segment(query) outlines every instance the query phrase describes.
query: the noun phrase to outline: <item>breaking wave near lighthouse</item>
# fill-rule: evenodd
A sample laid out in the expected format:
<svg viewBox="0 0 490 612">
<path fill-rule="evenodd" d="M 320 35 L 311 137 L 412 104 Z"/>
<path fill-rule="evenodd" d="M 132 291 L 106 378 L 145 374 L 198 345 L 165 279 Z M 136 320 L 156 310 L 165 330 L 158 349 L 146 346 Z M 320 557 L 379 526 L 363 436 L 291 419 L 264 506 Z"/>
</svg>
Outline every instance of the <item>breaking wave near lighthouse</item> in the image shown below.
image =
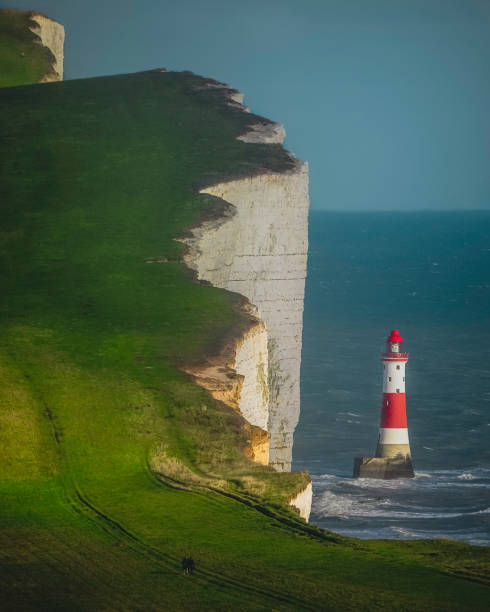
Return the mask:
<svg viewBox="0 0 490 612">
<path fill-rule="evenodd" d="M 313 523 L 341 534 L 361 538 L 379 538 L 414 539 L 443 537 L 466 541 L 478 545 L 490 545 L 490 469 L 476 468 L 470 473 L 459 470 L 432 470 L 418 474 L 412 479 L 388 480 L 360 479 L 345 478 L 329 474 L 313 476 L 313 485 L 315 492 L 311 517 Z"/>
</svg>

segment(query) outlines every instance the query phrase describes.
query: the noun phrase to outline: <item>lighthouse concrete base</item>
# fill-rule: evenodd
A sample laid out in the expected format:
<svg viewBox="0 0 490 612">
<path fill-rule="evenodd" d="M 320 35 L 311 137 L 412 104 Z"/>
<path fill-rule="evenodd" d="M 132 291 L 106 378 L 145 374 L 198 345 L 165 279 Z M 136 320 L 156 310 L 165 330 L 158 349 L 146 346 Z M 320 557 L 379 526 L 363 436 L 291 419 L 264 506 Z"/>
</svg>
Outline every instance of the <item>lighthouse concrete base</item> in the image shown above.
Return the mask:
<svg viewBox="0 0 490 612">
<path fill-rule="evenodd" d="M 397 458 L 393 457 L 384 458 L 372 457 L 355 457 L 354 463 L 353 477 L 358 478 L 396 479 L 401 478 L 414 478 L 414 473 L 412 463 L 410 457 Z"/>
</svg>

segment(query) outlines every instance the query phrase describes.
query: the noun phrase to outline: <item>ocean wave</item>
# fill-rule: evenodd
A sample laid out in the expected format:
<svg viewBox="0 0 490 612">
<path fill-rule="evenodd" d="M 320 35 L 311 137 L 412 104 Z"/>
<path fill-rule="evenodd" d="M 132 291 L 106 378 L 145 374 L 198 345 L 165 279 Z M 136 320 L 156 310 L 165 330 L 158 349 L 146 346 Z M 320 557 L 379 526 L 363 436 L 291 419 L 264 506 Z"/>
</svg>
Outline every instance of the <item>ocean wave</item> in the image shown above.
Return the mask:
<svg viewBox="0 0 490 612">
<path fill-rule="evenodd" d="M 467 470 L 471 469 L 471 473 L 481 476 L 490 476 L 490 468 L 485 467 L 481 466 L 483 467 L 460 468 L 444 469 L 440 469 L 428 470 L 428 472 L 437 475 L 453 475 L 465 473 Z"/>
<path fill-rule="evenodd" d="M 434 525 L 443 521 L 452 523 L 450 531 L 467 516 L 474 520 L 486 522 L 490 510 L 488 506 L 490 482 L 486 468 L 475 468 L 470 471 L 461 469 L 447 470 L 432 470 L 417 473 L 415 478 L 395 480 L 365 479 L 340 476 L 330 473 L 313 476 L 313 498 L 312 511 L 318 520 L 339 520 L 344 524 L 354 521 L 371 519 L 378 522 L 398 523 L 397 528 L 411 528 L 410 521 L 435 521 Z"/>
<path fill-rule="evenodd" d="M 389 479 L 389 480 L 365 478 L 352 478 L 348 479 L 339 479 L 338 486 L 351 487 L 358 489 L 370 489 L 393 490 L 401 490 L 413 487 L 412 479 Z"/>
<path fill-rule="evenodd" d="M 414 539 L 415 538 L 420 538 L 422 537 L 419 533 L 411 531 L 405 528 L 401 527 L 399 527 L 391 526 L 390 530 L 397 534 L 402 538 Z"/>
<path fill-rule="evenodd" d="M 339 479 L 339 477 L 338 476 L 334 474 L 330 474 L 326 473 L 327 474 L 316 475 L 312 476 L 312 478 L 314 482 L 318 480 L 328 480 Z"/>
<path fill-rule="evenodd" d="M 453 518 L 464 515 L 462 513 L 446 512 L 425 512 L 405 510 L 397 510 L 393 508 L 397 506 L 389 499 L 380 497 L 372 498 L 363 498 L 340 494 L 329 491 L 325 491 L 320 498 L 315 500 L 313 506 L 314 512 L 319 514 L 324 517 L 333 516 L 341 518 L 360 517 L 377 517 L 398 519 L 399 518 Z"/>
<path fill-rule="evenodd" d="M 401 489 L 409 487 L 428 488 L 439 487 L 443 488 L 455 486 L 458 487 L 490 487 L 490 470 L 483 468 L 475 468 L 470 471 L 462 469 L 444 470 L 429 470 L 422 472 L 415 472 L 415 477 L 412 479 L 393 479 L 385 480 L 381 479 L 359 478 L 355 478 L 345 475 L 340 475 L 332 473 L 318 474 L 312 474 L 313 483 L 317 482 L 321 486 L 326 481 L 331 482 L 333 481 L 341 486 L 350 486 L 358 488 L 368 488 Z"/>
<path fill-rule="evenodd" d="M 324 518 L 331 518 L 335 517 L 340 519 L 359 518 L 375 518 L 395 520 L 406 519 L 435 519 L 442 520 L 463 518 L 473 515 L 490 514 L 490 507 L 481 508 L 476 500 L 468 507 L 458 507 L 435 504 L 428 506 L 424 503 L 418 504 L 386 494 L 383 490 L 377 487 L 369 491 L 360 493 L 354 489 L 339 491 L 333 486 L 316 493 L 313 500 L 313 513 Z"/>
</svg>

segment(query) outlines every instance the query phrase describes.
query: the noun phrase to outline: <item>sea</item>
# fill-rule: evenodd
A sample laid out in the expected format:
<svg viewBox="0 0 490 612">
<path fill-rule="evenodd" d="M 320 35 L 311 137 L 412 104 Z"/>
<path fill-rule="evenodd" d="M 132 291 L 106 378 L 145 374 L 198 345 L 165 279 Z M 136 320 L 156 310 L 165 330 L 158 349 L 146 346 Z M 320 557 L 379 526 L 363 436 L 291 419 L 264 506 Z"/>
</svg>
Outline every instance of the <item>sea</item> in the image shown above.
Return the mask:
<svg viewBox="0 0 490 612">
<path fill-rule="evenodd" d="M 313 502 L 310 522 L 341 534 L 362 538 L 451 538 L 479 545 L 490 545 L 490 211 L 432 212 L 385 212 L 351 213 L 312 211 L 310 218 L 310 247 L 305 302 L 301 386 L 301 413 L 293 448 L 293 469 L 310 471 L 313 482 Z M 354 456 L 374 456 L 380 417 L 382 390 L 382 368 L 380 357 L 390 330 L 398 328 L 404 340 L 403 350 L 410 353 L 406 374 L 407 415 L 415 478 L 388 481 L 352 478 Z"/>
</svg>

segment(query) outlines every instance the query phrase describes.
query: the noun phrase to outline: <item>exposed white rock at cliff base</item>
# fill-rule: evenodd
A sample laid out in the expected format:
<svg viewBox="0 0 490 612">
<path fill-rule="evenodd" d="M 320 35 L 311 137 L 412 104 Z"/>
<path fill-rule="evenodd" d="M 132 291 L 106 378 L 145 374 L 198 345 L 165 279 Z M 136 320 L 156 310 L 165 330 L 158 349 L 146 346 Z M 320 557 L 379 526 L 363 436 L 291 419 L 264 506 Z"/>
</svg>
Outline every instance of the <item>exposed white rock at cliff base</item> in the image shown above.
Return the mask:
<svg viewBox="0 0 490 612">
<path fill-rule="evenodd" d="M 289 504 L 297 508 L 301 517 L 308 521 L 311 512 L 312 496 L 312 483 L 310 482 L 303 491 L 300 492 L 297 496 L 290 500 Z"/>
<path fill-rule="evenodd" d="M 39 13 L 32 13 L 29 18 L 36 23 L 29 29 L 36 34 L 40 39 L 41 44 L 49 49 L 54 57 L 52 71 L 44 76 L 41 82 L 59 81 L 63 79 L 64 43 L 65 35 L 65 31 L 63 26 L 57 22 L 50 19 Z"/>
</svg>

